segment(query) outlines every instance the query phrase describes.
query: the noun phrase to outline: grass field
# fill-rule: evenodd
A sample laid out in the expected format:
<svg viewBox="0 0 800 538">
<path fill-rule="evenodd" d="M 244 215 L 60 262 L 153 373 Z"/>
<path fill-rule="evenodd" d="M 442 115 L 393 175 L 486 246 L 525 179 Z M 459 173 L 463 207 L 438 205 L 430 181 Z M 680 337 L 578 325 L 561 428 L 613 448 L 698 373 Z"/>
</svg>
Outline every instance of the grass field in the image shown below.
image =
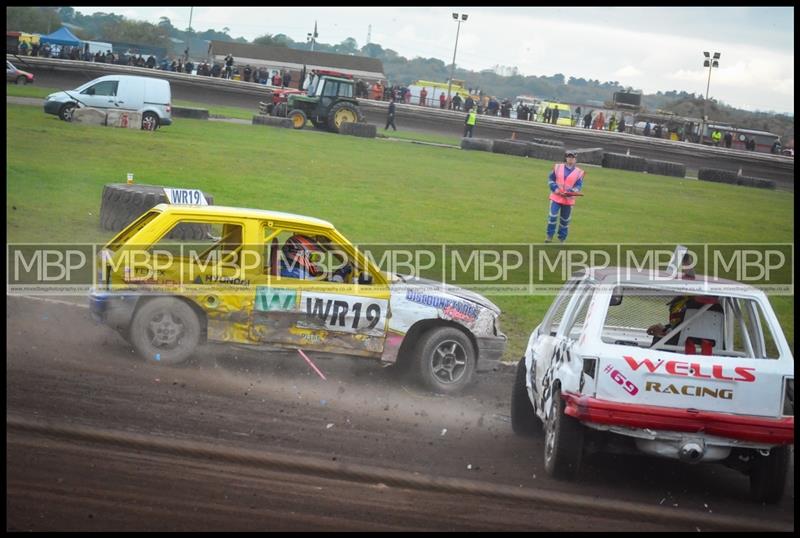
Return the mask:
<svg viewBox="0 0 800 538">
<path fill-rule="evenodd" d="M 153 133 L 64 123 L 37 107 L 8 104 L 7 111 L 7 242 L 61 241 L 103 242 L 111 235 L 99 228 L 98 217 L 103 184 L 124 182 L 126 173 L 133 172 L 138 183 L 202 189 L 213 194 L 217 204 L 278 210 L 314 216 L 331 221 L 353 242 L 442 243 L 538 243 L 544 239 L 550 162 L 482 152 L 470 152 L 389 140 L 337 136 L 311 130 L 295 131 L 268 127 L 179 119 L 171 126 Z M 586 167 L 585 197 L 578 201 L 571 226 L 570 243 L 792 243 L 794 199 L 784 193 L 591 167 Z M 511 339 L 506 361 L 520 356 L 530 330 L 540 321 L 553 297 L 491 296 L 504 311 L 502 325 Z M 793 297 L 771 297 L 788 338 L 793 345 Z M 9 86 L 9 94 L 32 96 L 44 89 Z"/>
</svg>

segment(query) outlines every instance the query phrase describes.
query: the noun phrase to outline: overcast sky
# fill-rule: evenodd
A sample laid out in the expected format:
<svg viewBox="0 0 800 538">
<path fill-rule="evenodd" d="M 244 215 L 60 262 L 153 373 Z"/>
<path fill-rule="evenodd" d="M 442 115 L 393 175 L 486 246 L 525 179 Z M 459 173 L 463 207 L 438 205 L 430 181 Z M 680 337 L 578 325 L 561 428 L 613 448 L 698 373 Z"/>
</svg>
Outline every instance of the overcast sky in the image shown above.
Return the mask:
<svg viewBox="0 0 800 538">
<path fill-rule="evenodd" d="M 449 65 L 452 61 L 458 26 L 451 13 L 468 13 L 468 20 L 460 25 L 456 66 L 477 71 L 498 65 L 517 66 L 521 74 L 539 76 L 556 74 L 611 81 L 650 93 L 673 90 L 705 95 L 709 72 L 703 65 L 703 51 L 721 52 L 720 66 L 711 73 L 710 96 L 737 108 L 794 113 L 794 7 L 648 7 L 620 8 L 524 7 L 368 8 L 354 7 L 316 8 L 195 7 L 192 13 L 189 7 L 74 7 L 85 15 L 100 11 L 121 14 L 127 18 L 157 23 L 160 17 L 167 16 L 175 28 L 186 29 L 190 24 L 195 31 L 229 28 L 229 35 L 250 40 L 265 34 L 285 34 L 297 41 L 304 41 L 317 22 L 320 43 L 336 44 L 351 36 L 361 48 L 366 42 L 371 25 L 370 41 L 394 50 L 409 59 L 419 56 L 439 58 Z"/>
</svg>

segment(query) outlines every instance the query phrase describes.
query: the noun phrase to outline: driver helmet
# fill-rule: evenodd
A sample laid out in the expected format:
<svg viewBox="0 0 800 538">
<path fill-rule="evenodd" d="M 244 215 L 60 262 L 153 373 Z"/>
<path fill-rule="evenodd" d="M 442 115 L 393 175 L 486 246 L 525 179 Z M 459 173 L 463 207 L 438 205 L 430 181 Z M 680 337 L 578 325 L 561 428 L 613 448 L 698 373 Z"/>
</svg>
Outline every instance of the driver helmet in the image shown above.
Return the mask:
<svg viewBox="0 0 800 538">
<path fill-rule="evenodd" d="M 323 268 L 312 262 L 312 253 L 320 253 L 315 257 L 319 259 L 324 251 L 315 240 L 305 235 L 296 234 L 287 239 L 283 247 L 283 251 L 285 258 L 292 267 L 297 270 L 304 271 L 308 276 L 315 277 L 322 275 L 324 273 Z"/>
</svg>

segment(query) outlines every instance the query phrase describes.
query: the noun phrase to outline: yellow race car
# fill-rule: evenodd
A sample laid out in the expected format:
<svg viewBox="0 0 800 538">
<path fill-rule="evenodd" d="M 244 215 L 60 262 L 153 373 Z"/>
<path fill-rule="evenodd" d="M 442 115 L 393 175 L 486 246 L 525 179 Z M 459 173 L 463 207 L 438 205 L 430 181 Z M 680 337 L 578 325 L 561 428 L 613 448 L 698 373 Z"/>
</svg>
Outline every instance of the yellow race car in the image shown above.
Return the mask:
<svg viewBox="0 0 800 538">
<path fill-rule="evenodd" d="M 172 365 L 187 361 L 204 342 L 223 342 L 347 354 L 392 363 L 408 363 L 426 388 L 445 393 L 459 391 L 471 381 L 475 371 L 489 371 L 500 361 L 507 339 L 498 327 L 499 308 L 479 294 L 458 287 L 381 271 L 375 261 L 357 248 L 326 221 L 288 213 L 218 206 L 159 204 L 142 215 L 106 244 L 99 255 L 95 284 L 89 298 L 94 318 L 120 331 L 144 358 Z"/>
</svg>

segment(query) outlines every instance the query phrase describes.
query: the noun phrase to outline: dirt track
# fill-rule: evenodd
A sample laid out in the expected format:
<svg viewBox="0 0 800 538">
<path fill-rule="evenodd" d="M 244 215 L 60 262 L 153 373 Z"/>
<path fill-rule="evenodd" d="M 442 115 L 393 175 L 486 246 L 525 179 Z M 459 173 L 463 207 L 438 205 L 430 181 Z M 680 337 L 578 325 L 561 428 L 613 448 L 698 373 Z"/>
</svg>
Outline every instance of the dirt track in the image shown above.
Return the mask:
<svg viewBox="0 0 800 538">
<path fill-rule="evenodd" d="M 7 426 L 7 530 L 584 530 L 712 530 L 711 519 L 729 516 L 770 528 L 794 528 L 794 482 L 791 476 L 785 500 L 777 507 L 756 505 L 747 500 L 747 478 L 717 464 L 694 466 L 642 457 L 596 455 L 589 457 L 578 484 L 547 479 L 542 466 L 542 439 L 515 437 L 508 422 L 512 367 L 481 376 L 465 394 L 455 397 L 434 396 L 402 381 L 392 369 L 354 359 L 314 359 L 329 380 L 323 381 L 294 353 L 265 356 L 230 348 L 204 348 L 199 363 L 179 370 L 140 360 L 121 337 L 89 320 L 88 309 L 21 298 L 7 297 L 7 416 L 9 424 L 24 421 L 42 425 L 40 432 Z M 238 453 L 315 461 L 316 469 L 369 467 L 375 471 L 359 481 L 356 473 L 326 474 L 258 465 L 258 457 L 236 459 Z M 514 489 L 536 496 L 598 500 L 596 511 L 532 502 L 489 493 Z M 100 432 L 120 442 L 44 432 L 48 426 Z M 639 516 L 604 512 L 602 503 L 609 502 L 641 510 Z M 413 485 L 419 483 L 463 484 L 451 491 Z M 646 515 L 651 508 L 668 515 L 660 520 Z M 126 436 L 154 443 L 125 443 Z M 178 446 L 180 450 L 157 449 L 161 446 Z M 467 494 L 470 484 L 481 494 Z"/>
</svg>

